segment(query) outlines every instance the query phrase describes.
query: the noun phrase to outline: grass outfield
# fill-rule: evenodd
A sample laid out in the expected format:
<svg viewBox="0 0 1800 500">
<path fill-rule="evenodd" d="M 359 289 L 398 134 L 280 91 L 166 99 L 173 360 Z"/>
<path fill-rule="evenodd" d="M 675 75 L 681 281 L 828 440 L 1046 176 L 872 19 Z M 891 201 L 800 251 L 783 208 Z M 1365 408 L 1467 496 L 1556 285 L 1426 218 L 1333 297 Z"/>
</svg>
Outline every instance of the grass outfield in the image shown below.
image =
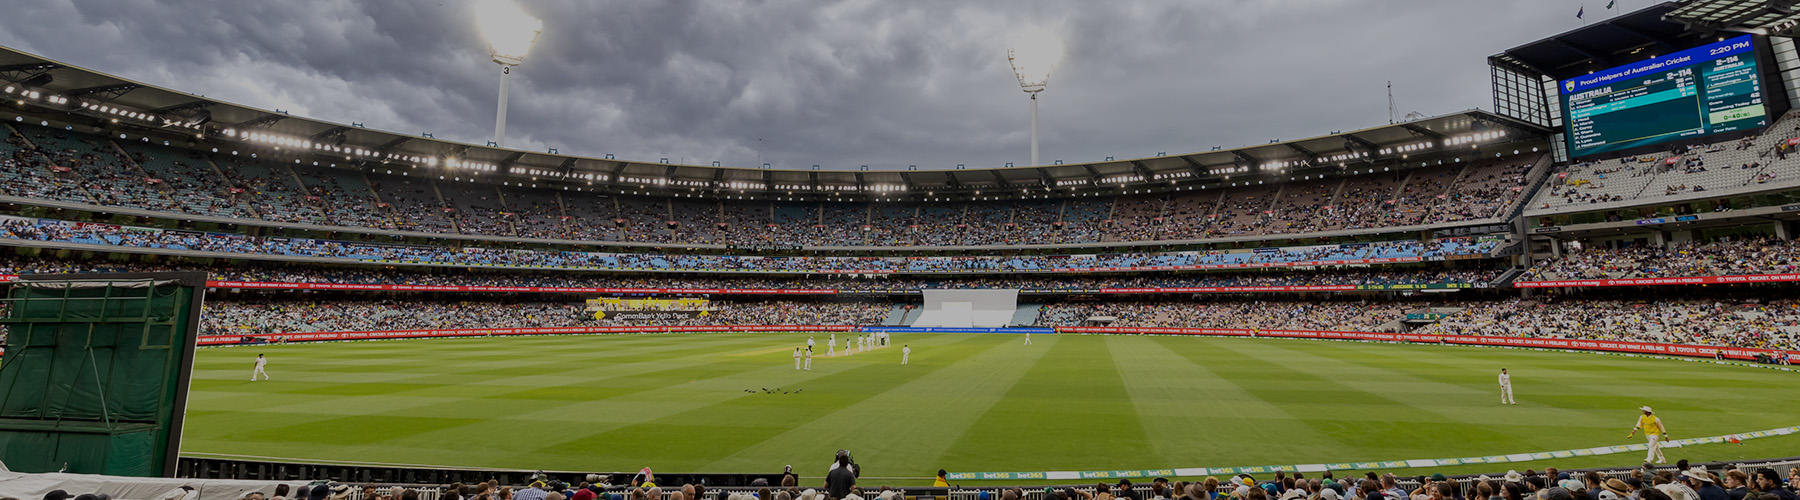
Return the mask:
<svg viewBox="0 0 1800 500">
<path fill-rule="evenodd" d="M 836 449 L 850 449 L 871 478 L 925 478 L 940 467 L 955 471 L 1023 471 L 1181 468 L 1468 457 L 1625 444 L 1639 405 L 1652 405 L 1678 439 L 1800 425 L 1800 401 L 1792 397 L 1800 374 L 1764 369 L 1631 357 L 1489 348 L 1287 340 L 1132 336 L 1035 335 L 1029 347 L 1017 335 L 896 334 L 895 346 L 849 357 L 815 357 L 813 372 L 794 371 L 791 355 L 805 334 L 678 334 L 418 340 L 203 349 L 195 365 L 183 453 L 498 468 L 623 471 L 647 466 L 670 472 L 777 472 L 788 463 L 804 474 L 821 473 Z M 1800 434 L 1667 450 L 1669 459 L 1730 460 L 1797 455 Z M 1536 462 L 1436 468 L 1445 473 L 1633 465 L 1641 454 L 1629 453 Z M 1499 406 L 1495 378 L 1500 367 L 1512 370 L 1518 406 Z M 272 381 L 248 382 L 253 357 L 267 353 Z M 911 365 L 900 366 L 900 342 L 913 347 Z M 797 394 L 745 393 L 759 388 L 801 389 Z"/>
</svg>

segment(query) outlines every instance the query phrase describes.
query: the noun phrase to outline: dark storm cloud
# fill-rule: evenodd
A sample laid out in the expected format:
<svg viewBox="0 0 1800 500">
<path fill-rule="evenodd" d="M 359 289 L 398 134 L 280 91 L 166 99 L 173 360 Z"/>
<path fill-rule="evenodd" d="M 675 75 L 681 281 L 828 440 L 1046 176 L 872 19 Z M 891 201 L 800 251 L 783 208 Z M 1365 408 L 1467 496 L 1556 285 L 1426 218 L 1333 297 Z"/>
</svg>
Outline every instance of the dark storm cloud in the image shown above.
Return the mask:
<svg viewBox="0 0 1800 500">
<path fill-rule="evenodd" d="M 1004 58 L 1008 31 L 1031 23 L 1063 32 L 1069 53 L 1041 97 L 1043 158 L 1073 162 L 1185 152 L 1302 137 L 1387 123 L 1386 81 L 1393 81 L 1401 111 L 1433 115 L 1490 105 L 1485 55 L 1574 27 L 1578 1 L 1290 0 L 1152 2 L 1000 1 L 663 1 L 521 0 L 546 25 L 544 34 L 514 78 L 508 124 L 510 146 L 625 158 L 752 166 L 760 158 L 779 167 L 876 168 L 1024 165 L 1027 154 L 1027 103 Z M 334 121 L 474 142 L 491 137 L 497 74 L 474 27 L 469 0 L 153 1 L 7 0 L 0 18 L 0 43 L 90 68 L 226 100 Z"/>
</svg>

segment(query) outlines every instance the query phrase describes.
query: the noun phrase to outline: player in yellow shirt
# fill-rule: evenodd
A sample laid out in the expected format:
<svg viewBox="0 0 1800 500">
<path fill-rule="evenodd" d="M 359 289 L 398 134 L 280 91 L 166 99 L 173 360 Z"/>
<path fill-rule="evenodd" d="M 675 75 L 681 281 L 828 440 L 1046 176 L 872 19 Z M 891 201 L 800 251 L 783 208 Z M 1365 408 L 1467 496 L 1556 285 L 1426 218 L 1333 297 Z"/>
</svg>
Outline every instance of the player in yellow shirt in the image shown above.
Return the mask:
<svg viewBox="0 0 1800 500">
<path fill-rule="evenodd" d="M 1660 418 L 1655 415 L 1650 407 L 1644 406 L 1639 408 L 1644 413 L 1639 418 L 1628 438 L 1634 436 L 1640 429 L 1644 431 L 1648 442 L 1648 450 L 1645 462 L 1667 463 L 1661 451 L 1661 442 L 1667 438 L 1667 431 Z"/>
</svg>

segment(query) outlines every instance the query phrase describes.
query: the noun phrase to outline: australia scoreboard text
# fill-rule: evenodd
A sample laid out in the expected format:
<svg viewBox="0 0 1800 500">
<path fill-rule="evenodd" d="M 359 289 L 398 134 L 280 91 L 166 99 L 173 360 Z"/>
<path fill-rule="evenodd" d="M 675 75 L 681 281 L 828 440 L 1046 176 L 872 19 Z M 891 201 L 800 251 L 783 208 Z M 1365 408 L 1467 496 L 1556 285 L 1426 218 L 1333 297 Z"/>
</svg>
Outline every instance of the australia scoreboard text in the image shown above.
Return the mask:
<svg viewBox="0 0 1800 500">
<path fill-rule="evenodd" d="M 1768 121 L 1753 36 L 1748 35 L 1706 45 L 1560 82 L 1570 156 L 1575 157 L 1638 147 L 1679 139 L 1763 127 Z"/>
</svg>

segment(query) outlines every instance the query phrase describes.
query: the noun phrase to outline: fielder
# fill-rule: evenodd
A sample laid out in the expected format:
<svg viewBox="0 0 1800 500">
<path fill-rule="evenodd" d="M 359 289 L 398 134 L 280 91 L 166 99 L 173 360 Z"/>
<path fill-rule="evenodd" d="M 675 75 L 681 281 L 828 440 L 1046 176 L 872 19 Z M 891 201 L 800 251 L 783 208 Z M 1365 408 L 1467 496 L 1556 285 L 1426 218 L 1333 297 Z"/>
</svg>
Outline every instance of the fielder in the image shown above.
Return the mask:
<svg viewBox="0 0 1800 500">
<path fill-rule="evenodd" d="M 1029 330 L 1024 332 L 1024 345 L 1030 345 L 1032 344 Z"/>
<path fill-rule="evenodd" d="M 901 365 L 907 365 L 909 360 L 910 353 L 911 351 L 909 346 L 903 345 L 902 353 L 903 353 L 902 361 Z"/>
<path fill-rule="evenodd" d="M 252 381 L 256 381 L 258 375 L 262 376 L 264 381 L 269 379 L 269 377 L 265 371 L 267 361 L 263 354 L 259 354 L 255 360 L 254 363 L 253 373 L 250 380 Z"/>
<path fill-rule="evenodd" d="M 1652 409 L 1647 406 L 1638 408 L 1643 412 L 1628 438 L 1636 434 L 1641 428 L 1647 437 L 1648 450 L 1645 462 L 1666 463 L 1660 444 L 1667 437 L 1666 429 L 1658 417 L 1654 415 Z"/>
<path fill-rule="evenodd" d="M 802 370 L 802 348 L 796 347 L 793 356 L 796 370 Z"/>
<path fill-rule="evenodd" d="M 812 369 L 810 367 L 811 363 L 813 350 L 809 346 L 804 352 L 804 370 L 809 371 Z"/>
<path fill-rule="evenodd" d="M 835 333 L 833 333 L 828 340 L 828 351 L 827 356 L 835 356 Z"/>
<path fill-rule="evenodd" d="M 1506 368 L 1502 368 L 1498 377 L 1498 381 L 1501 391 L 1501 398 L 1502 404 L 1517 404 L 1513 399 L 1512 385 Z"/>
</svg>

